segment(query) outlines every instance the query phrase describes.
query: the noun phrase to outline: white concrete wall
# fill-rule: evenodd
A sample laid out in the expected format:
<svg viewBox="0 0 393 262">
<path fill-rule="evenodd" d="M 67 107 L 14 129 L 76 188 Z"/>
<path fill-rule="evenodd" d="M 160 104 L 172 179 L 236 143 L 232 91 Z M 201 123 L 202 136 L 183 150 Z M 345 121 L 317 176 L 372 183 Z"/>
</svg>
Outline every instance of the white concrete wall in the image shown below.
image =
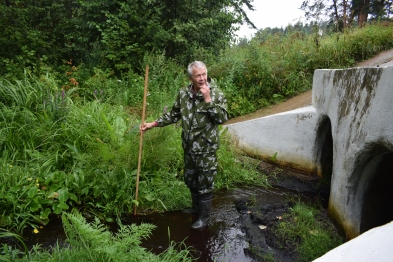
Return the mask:
<svg viewBox="0 0 393 262">
<path fill-rule="evenodd" d="M 292 166 L 296 168 L 310 172 L 314 171 L 316 167 L 313 157 L 313 153 L 316 134 L 316 109 L 312 106 L 302 108 L 257 119 L 228 125 L 228 132 L 232 135 L 238 146 L 250 153 L 266 159 L 270 159 L 276 154 L 276 162 L 280 164 Z"/>
</svg>

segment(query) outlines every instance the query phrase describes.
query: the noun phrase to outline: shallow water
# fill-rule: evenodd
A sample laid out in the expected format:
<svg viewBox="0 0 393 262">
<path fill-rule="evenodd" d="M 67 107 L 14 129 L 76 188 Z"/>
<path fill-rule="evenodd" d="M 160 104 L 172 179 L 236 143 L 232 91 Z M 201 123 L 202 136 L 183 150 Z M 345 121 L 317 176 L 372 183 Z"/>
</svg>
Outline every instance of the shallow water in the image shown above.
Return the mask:
<svg viewBox="0 0 393 262">
<path fill-rule="evenodd" d="M 244 249 L 249 245 L 245 240 L 245 236 L 241 229 L 239 222 L 240 213 L 236 210 L 235 201 L 242 199 L 252 199 L 256 200 L 256 205 L 282 202 L 287 200 L 291 197 L 298 200 L 299 194 L 294 192 L 284 191 L 277 189 L 267 189 L 255 187 L 246 188 L 231 190 L 222 190 L 214 194 L 211 212 L 211 220 L 209 226 L 201 230 L 192 230 L 191 225 L 198 217 L 178 211 L 173 211 L 160 214 L 130 216 L 123 221 L 124 224 L 137 223 L 135 224 L 146 223 L 154 224 L 157 228 L 152 232 L 152 236 L 148 239 L 143 241 L 143 247 L 157 254 L 163 252 L 169 245 L 169 241 L 173 241 L 177 243 L 182 242 L 187 246 L 192 247 L 195 251 L 194 256 L 199 257 L 198 261 L 254 261 L 244 253 Z M 29 233 L 25 235 L 26 244 L 30 247 L 35 244 L 40 244 L 44 247 L 49 247 L 54 245 L 58 241 L 63 242 L 66 238 L 60 220 L 56 220 L 42 228 L 38 234 Z M 112 225 L 110 230 L 116 230 L 116 225 Z"/>
</svg>

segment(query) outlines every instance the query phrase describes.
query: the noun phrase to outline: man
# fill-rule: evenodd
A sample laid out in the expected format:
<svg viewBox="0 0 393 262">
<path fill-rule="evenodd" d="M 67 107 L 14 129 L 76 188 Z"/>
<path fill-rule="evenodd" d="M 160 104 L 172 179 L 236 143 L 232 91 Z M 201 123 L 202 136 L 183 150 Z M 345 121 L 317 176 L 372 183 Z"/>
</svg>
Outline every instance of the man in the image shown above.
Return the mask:
<svg viewBox="0 0 393 262">
<path fill-rule="evenodd" d="M 219 147 L 219 133 L 218 126 L 228 120 L 228 113 L 226 110 L 226 99 L 223 93 L 219 90 L 214 82 L 208 77 L 206 65 L 202 62 L 196 61 L 188 65 L 188 75 L 191 82 L 188 86 L 181 88 L 178 93 L 176 100 L 170 112 L 166 113 L 153 122 L 144 124 L 140 129 L 143 132 L 154 127 L 162 127 L 182 120 L 182 146 L 184 150 L 184 179 L 185 183 L 190 189 L 192 201 L 192 208 L 183 210 L 184 212 L 198 214 L 199 216 L 196 222 L 192 224 L 192 228 L 197 229 L 204 227 L 208 224 L 214 186 L 214 178 L 217 173 L 217 165 L 218 167 L 216 152 Z"/>
</svg>

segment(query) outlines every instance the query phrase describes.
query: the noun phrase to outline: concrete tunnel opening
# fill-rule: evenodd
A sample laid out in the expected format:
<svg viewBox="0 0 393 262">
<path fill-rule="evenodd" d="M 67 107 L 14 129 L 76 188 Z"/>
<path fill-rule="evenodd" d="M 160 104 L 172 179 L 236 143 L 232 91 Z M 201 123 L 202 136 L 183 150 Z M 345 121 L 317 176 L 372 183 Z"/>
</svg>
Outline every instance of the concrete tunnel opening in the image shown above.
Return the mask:
<svg viewBox="0 0 393 262">
<path fill-rule="evenodd" d="M 322 201 L 325 208 L 327 208 L 330 195 L 330 191 L 332 175 L 333 165 L 333 141 L 331 123 L 329 117 L 325 117 L 322 121 L 317 131 L 316 143 L 317 153 L 317 162 L 319 166 L 319 170 L 317 172 L 321 178 L 320 183 L 320 190 L 326 197 L 326 201 Z"/>
<path fill-rule="evenodd" d="M 381 153 L 373 157 L 366 165 L 360 177 L 365 177 L 368 179 L 364 182 L 361 213 L 360 234 L 372 228 L 380 226 L 392 221 L 393 219 L 393 152 L 389 151 L 387 152 Z"/>
</svg>

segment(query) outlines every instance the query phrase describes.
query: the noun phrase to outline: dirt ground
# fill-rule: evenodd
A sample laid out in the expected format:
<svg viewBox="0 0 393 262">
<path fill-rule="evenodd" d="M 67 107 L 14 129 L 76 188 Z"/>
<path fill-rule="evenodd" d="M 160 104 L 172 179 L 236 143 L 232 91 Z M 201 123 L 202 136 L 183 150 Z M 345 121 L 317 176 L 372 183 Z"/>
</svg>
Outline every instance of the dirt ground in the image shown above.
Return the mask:
<svg viewBox="0 0 393 262">
<path fill-rule="evenodd" d="M 242 199 L 235 202 L 236 208 L 240 214 L 245 214 L 240 220 L 242 231 L 244 231 L 249 247 L 244 252 L 255 261 L 274 261 L 287 262 L 298 261 L 296 251 L 296 247 L 290 244 L 279 241 L 273 230 L 280 221 L 283 215 L 289 212 L 289 210 L 295 203 L 291 201 L 285 202 L 267 204 L 255 206 L 251 204 L 249 199 Z M 260 171 L 268 175 L 270 184 L 276 187 L 296 192 L 300 194 L 317 196 L 322 205 L 317 219 L 325 225 L 338 232 L 328 217 L 326 210 L 329 196 L 329 188 L 320 188 L 318 182 L 315 178 L 311 178 L 295 171 L 264 162 L 260 163 Z M 251 114 L 246 115 L 230 119 L 226 124 L 231 124 L 291 110 L 311 105 L 312 99 L 312 89 L 282 103 L 266 108 L 261 109 Z M 392 65 L 393 61 L 393 49 L 381 53 L 371 59 L 359 63 L 354 67 L 359 67 Z M 257 229 L 256 225 L 263 225 L 267 228 L 263 230 Z"/>
</svg>

